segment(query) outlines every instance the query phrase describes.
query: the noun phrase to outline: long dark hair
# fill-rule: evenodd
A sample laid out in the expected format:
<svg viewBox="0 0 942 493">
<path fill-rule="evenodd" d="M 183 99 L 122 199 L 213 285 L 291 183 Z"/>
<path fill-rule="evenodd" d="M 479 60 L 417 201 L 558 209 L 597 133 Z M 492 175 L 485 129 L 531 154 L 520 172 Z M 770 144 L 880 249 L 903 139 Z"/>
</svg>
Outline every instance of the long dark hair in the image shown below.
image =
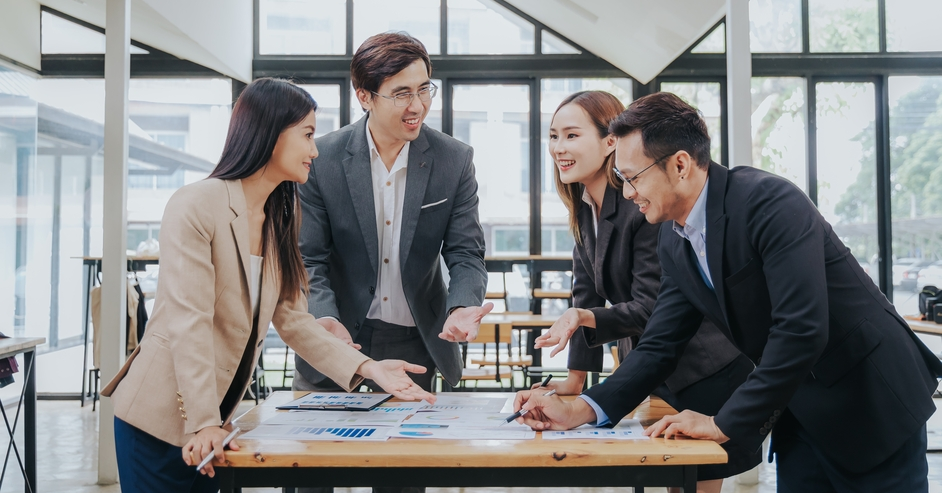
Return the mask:
<svg viewBox="0 0 942 493">
<path fill-rule="evenodd" d="M 604 91 L 582 91 L 570 95 L 561 102 L 554 113 L 554 118 L 560 109 L 570 103 L 580 106 L 587 114 L 598 132 L 599 138 L 604 138 L 609 135 L 608 124 L 624 110 L 624 105 L 613 95 Z M 569 212 L 570 229 L 577 243 L 582 243 L 580 228 L 578 222 L 578 213 L 582 203 L 582 194 L 583 186 L 579 183 L 566 184 L 561 181 L 559 169 L 555 164 L 554 158 L 554 175 L 558 194 Z M 602 169 L 606 170 L 606 176 L 609 186 L 620 189 L 620 183 L 613 169 L 615 155 L 613 151 L 603 160 Z"/>
<path fill-rule="evenodd" d="M 209 177 L 230 180 L 247 178 L 269 163 L 279 136 L 285 129 L 299 123 L 312 111 L 317 110 L 317 104 L 309 93 L 288 81 L 270 78 L 262 78 L 254 81 L 245 88 L 234 106 L 226 140 L 220 161 Z M 299 211 L 300 205 L 296 183 L 284 180 L 269 196 L 264 206 L 265 216 L 263 227 L 262 250 L 266 256 L 279 262 L 281 277 L 280 301 L 295 299 L 301 292 L 308 293 L 307 277 L 298 245 L 301 218 Z"/>
</svg>

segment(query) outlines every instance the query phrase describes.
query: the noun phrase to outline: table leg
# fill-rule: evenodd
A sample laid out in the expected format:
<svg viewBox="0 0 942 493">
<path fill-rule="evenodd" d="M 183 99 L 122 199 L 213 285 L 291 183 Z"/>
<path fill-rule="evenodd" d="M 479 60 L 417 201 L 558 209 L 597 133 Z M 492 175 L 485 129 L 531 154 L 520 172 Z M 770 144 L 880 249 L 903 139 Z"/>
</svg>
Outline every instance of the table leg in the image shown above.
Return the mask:
<svg viewBox="0 0 942 493">
<path fill-rule="evenodd" d="M 88 371 L 88 332 L 90 312 L 90 292 L 93 286 L 95 275 L 93 265 L 85 264 L 84 274 L 85 278 L 85 283 L 83 295 L 84 306 L 83 325 L 82 331 L 83 337 L 83 346 L 84 350 L 83 359 L 82 386 L 82 391 L 80 397 L 80 407 L 84 407 L 86 394 L 86 383 Z"/>
<path fill-rule="evenodd" d="M 35 348 L 24 353 L 24 365 L 26 369 L 24 404 L 24 434 L 26 491 L 35 493 L 38 489 L 36 470 L 37 441 L 36 436 L 36 359 Z"/>
<path fill-rule="evenodd" d="M 215 468 L 215 471 L 219 478 L 220 482 L 220 493 L 236 493 L 237 491 L 241 491 L 241 488 L 235 488 L 234 481 L 234 468 L 228 467 L 223 468 Z"/>
<path fill-rule="evenodd" d="M 683 493 L 696 493 L 697 489 L 696 485 L 697 483 L 697 474 L 695 465 L 684 466 L 684 480 Z"/>
</svg>

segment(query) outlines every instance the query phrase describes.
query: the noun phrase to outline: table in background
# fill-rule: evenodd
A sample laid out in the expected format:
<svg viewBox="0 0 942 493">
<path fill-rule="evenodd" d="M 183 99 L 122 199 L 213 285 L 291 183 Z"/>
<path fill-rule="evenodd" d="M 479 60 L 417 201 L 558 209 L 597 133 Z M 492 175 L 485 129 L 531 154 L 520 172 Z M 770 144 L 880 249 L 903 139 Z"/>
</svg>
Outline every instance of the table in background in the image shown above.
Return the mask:
<svg viewBox="0 0 942 493">
<path fill-rule="evenodd" d="M 223 493 L 241 491 L 241 487 L 316 486 L 358 487 L 381 486 L 478 487 L 550 487 L 573 486 L 596 487 L 623 487 L 680 486 L 687 492 L 695 492 L 697 465 L 725 463 L 728 458 L 722 448 L 713 441 L 655 438 L 648 440 L 619 441 L 573 440 L 543 440 L 540 432 L 533 440 L 461 440 L 391 439 L 386 442 L 239 440 L 240 451 L 226 451 L 226 464 L 214 462 Z M 302 392 L 276 392 L 263 403 L 239 418 L 236 423 L 246 432 L 277 413 L 274 407 L 306 394 Z M 654 398 L 641 404 L 628 418 L 634 417 L 648 424 L 664 415 L 676 412 L 661 400 Z M 507 393 L 448 394 L 508 399 Z"/>
<path fill-rule="evenodd" d="M 90 395 L 92 391 L 90 381 L 87 388 L 85 383 L 90 380 L 88 376 L 88 352 L 90 316 L 91 305 L 90 294 L 94 286 L 98 284 L 98 275 L 101 271 L 102 257 L 71 257 L 75 259 L 82 259 L 84 271 L 83 276 L 84 285 L 82 301 L 84 306 L 83 317 L 83 343 L 84 351 L 83 356 L 82 389 L 79 399 L 83 408 L 86 397 L 86 388 Z M 132 272 L 144 271 L 147 265 L 155 265 L 159 263 L 159 257 L 140 257 L 128 256 L 127 261 L 127 271 Z M 93 399 L 97 399 L 97 396 L 89 396 Z"/>
<path fill-rule="evenodd" d="M 24 376 L 23 387 L 17 404 L 15 416 L 11 424 L 4 407 L 0 405 L 6 429 L 9 435 L 10 443 L 6 451 L 5 464 L 9 458 L 11 449 L 15 452 L 17 462 L 23 474 L 26 492 L 37 492 L 36 475 L 36 366 L 35 350 L 37 346 L 46 342 L 46 338 L 16 338 L 0 339 L 0 360 L 23 353 L 23 369 L 18 374 Z M 14 433 L 19 420 L 21 407 L 23 411 L 24 439 L 23 456 L 19 456 L 19 449 L 15 446 Z M 0 489 L 2 489 L 2 478 L 0 478 Z"/>
<path fill-rule="evenodd" d="M 534 348 L 534 344 L 535 338 L 541 334 L 542 329 L 551 327 L 559 317 L 554 315 L 532 314 L 522 314 L 514 313 L 510 314 L 500 313 L 490 313 L 483 318 L 481 323 L 486 323 L 498 325 L 500 331 L 523 330 L 528 330 L 527 343 L 526 351 L 532 356 L 532 367 L 542 367 L 542 351 Z"/>
</svg>

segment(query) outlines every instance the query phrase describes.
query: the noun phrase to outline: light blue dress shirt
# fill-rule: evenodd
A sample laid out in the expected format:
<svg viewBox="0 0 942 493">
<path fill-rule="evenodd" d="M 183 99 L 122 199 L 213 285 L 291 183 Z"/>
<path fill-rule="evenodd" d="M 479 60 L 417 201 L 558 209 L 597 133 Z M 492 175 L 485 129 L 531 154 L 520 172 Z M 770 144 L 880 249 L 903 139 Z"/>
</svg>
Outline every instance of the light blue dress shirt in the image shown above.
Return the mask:
<svg viewBox="0 0 942 493">
<path fill-rule="evenodd" d="M 690 242 L 697 259 L 700 273 L 708 287 L 712 290 L 713 285 L 707 262 L 706 249 L 706 201 L 709 178 L 707 178 L 699 196 L 687 218 L 685 226 L 681 227 L 674 221 L 673 230 L 679 235 Z M 595 426 L 604 426 L 611 421 L 596 401 L 583 394 L 578 397 L 589 404 L 596 414 Z"/>
</svg>

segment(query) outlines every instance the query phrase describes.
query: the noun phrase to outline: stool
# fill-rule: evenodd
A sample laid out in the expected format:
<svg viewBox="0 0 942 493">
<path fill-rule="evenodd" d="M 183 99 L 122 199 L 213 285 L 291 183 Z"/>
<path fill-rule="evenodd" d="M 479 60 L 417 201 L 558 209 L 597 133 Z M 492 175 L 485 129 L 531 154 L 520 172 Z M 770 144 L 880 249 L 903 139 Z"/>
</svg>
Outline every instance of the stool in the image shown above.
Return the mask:
<svg viewBox="0 0 942 493">
<path fill-rule="evenodd" d="M 92 397 L 93 405 L 93 413 L 96 409 L 96 404 L 99 399 L 100 370 L 99 368 L 98 368 L 89 368 L 87 377 L 89 397 Z"/>
</svg>

